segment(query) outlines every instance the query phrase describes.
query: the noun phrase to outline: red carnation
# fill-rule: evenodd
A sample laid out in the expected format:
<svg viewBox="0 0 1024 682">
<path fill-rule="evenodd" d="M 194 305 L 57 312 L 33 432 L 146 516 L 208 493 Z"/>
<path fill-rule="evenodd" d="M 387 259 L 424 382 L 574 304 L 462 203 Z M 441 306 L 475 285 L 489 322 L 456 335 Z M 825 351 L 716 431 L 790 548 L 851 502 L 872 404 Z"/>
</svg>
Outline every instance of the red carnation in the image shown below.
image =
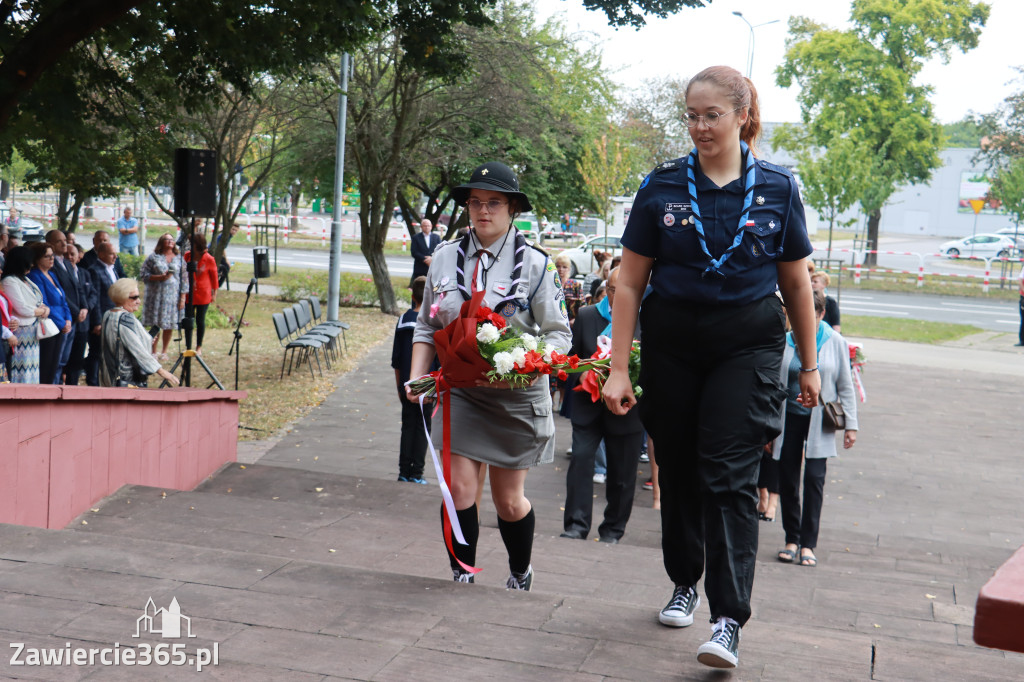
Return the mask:
<svg viewBox="0 0 1024 682">
<path fill-rule="evenodd" d="M 568 376 L 568 374 L 564 369 L 560 369 L 557 374 L 557 378 L 562 381 L 563 381 L 567 380 Z"/>
</svg>

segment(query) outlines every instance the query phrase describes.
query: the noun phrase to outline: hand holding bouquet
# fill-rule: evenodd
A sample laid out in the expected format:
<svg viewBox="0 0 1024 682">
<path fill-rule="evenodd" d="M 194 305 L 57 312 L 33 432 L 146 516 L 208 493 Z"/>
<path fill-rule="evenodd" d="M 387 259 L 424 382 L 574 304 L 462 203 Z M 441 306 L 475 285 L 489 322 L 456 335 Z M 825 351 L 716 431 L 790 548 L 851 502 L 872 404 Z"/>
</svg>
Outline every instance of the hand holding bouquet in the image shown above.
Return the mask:
<svg viewBox="0 0 1024 682">
<path fill-rule="evenodd" d="M 570 373 L 587 372 L 589 385 L 596 386 L 596 395 L 600 396 L 600 389 L 608 375 L 609 353 L 582 360 L 576 355 L 566 355 L 546 346 L 542 340 L 511 327 L 503 316 L 480 304 L 484 295 L 480 291 L 464 304 L 459 318 L 435 334 L 434 341 L 442 366 L 440 371 L 412 379 L 408 384 L 413 395 L 435 396 L 439 388 L 477 386 L 482 379 L 491 384 L 504 384 L 513 389 L 530 386 L 539 376 L 552 374 L 564 381 Z M 635 343 L 630 363 L 630 377 L 635 381 L 639 367 L 639 345 Z M 635 374 L 633 356 L 637 358 Z M 640 387 L 634 386 L 638 396 Z"/>
</svg>

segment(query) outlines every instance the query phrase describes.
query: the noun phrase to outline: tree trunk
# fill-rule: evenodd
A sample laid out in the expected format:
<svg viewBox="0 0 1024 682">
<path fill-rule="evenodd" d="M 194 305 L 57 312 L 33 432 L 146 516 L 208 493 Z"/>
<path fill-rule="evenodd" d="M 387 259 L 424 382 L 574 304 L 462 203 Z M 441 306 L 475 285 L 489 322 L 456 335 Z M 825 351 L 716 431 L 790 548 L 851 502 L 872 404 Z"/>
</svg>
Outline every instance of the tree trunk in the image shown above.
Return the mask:
<svg viewBox="0 0 1024 682">
<path fill-rule="evenodd" d="M 86 199 L 76 194 L 74 203 L 71 210 L 71 215 L 67 229 L 70 233 L 76 231 L 78 225 L 81 209 Z"/>
<path fill-rule="evenodd" d="M 58 229 L 65 231 L 68 229 L 68 219 L 69 215 L 68 202 L 70 198 L 70 191 L 65 188 L 60 188 L 58 195 L 58 203 L 56 212 L 58 224 Z"/>
<path fill-rule="evenodd" d="M 361 249 L 371 270 L 371 274 L 377 287 L 382 312 L 394 315 L 401 315 L 385 259 L 382 250 L 368 250 L 364 244 Z"/>
<path fill-rule="evenodd" d="M 878 247 L 878 236 L 881 214 L 881 210 L 879 209 L 871 212 L 868 216 L 866 242 L 865 246 L 867 251 L 877 251 Z M 873 267 L 877 265 L 877 253 L 867 253 L 865 256 L 864 266 Z"/>
<path fill-rule="evenodd" d="M 291 209 L 290 230 L 294 232 L 299 229 L 299 220 L 298 216 L 299 204 L 302 195 L 301 190 L 298 186 L 293 186 L 291 193 Z"/>
<path fill-rule="evenodd" d="M 6 201 L 10 195 L 10 183 L 6 180 L 0 180 L 0 200 Z"/>
</svg>

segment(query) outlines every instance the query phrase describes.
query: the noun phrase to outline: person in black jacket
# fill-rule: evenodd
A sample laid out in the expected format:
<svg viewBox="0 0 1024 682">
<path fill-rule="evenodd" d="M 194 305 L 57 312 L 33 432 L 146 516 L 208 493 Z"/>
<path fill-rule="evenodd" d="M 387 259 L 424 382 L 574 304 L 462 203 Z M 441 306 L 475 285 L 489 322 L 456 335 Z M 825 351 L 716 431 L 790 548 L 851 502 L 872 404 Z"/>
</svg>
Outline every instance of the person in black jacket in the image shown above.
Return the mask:
<svg viewBox="0 0 1024 682">
<path fill-rule="evenodd" d="M 73 273 L 78 302 L 86 311 L 86 316 L 73 325 L 74 339 L 64 371 L 66 385 L 77 385 L 84 370 L 85 353 L 89 334 L 89 319 L 99 306 L 97 294 L 93 291 L 91 275 L 87 269 L 79 265 L 85 250 L 78 244 L 68 246 L 65 260 L 69 270 Z"/>
<path fill-rule="evenodd" d="M 410 280 L 410 287 L 416 278 L 427 274 L 434 250 L 440 242 L 440 236 L 432 233 L 432 221 L 425 219 L 420 222 L 421 231 L 411 237 L 411 254 L 414 260 L 414 266 L 412 276 Z"/>
<path fill-rule="evenodd" d="M 87 384 L 91 386 L 99 386 L 99 364 L 101 360 L 101 327 L 103 315 L 115 306 L 108 292 L 110 286 L 124 275 L 118 275 L 117 249 L 109 239 L 97 243 L 93 250 L 97 255 L 97 259 L 89 269 L 93 296 L 97 304 L 90 310 L 89 317 L 88 353 L 85 363 Z"/>
<path fill-rule="evenodd" d="M 93 236 L 93 248 L 84 254 L 81 263 L 82 266 L 91 270 L 98 263 L 98 248 L 99 244 L 105 242 L 110 243 L 110 235 L 104 230 L 97 230 Z M 116 246 L 114 266 L 118 279 L 126 277 L 126 274 L 120 261 L 116 256 Z"/>
<path fill-rule="evenodd" d="M 638 411 L 631 411 L 622 416 L 613 415 L 601 401 L 594 403 L 589 393 L 576 391 L 571 394 L 572 405 L 571 418 L 573 427 L 572 454 L 566 478 L 567 486 L 562 538 L 586 539 L 591 527 L 594 483 L 593 479 L 595 455 L 600 441 L 604 439 L 607 457 L 606 504 L 604 519 L 598 530 L 600 541 L 615 544 L 621 539 L 632 510 L 643 430 Z M 611 336 L 611 314 L 618 272 L 617 268 L 610 272 L 605 288 L 606 296 L 599 304 L 580 308 L 573 324 L 573 339 L 570 353 L 583 358 L 590 358 L 598 348 L 598 336 Z"/>
</svg>

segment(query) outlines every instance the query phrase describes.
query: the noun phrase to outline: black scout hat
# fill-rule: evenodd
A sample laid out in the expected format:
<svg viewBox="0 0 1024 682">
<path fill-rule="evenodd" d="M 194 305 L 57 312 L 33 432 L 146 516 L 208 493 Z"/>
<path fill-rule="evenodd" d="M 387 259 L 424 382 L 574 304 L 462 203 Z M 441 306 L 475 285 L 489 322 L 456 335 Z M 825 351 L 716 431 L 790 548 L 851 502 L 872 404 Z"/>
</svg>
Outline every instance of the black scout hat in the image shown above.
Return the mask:
<svg viewBox="0 0 1024 682">
<path fill-rule="evenodd" d="M 475 169 L 468 183 L 455 187 L 453 193 L 455 201 L 461 206 L 465 206 L 469 198 L 470 190 L 477 189 L 500 192 L 518 200 L 518 207 L 520 211 L 531 211 L 532 207 L 526 195 L 519 190 L 519 183 L 513 171 L 507 166 L 501 162 L 493 161 L 484 164 Z"/>
</svg>

